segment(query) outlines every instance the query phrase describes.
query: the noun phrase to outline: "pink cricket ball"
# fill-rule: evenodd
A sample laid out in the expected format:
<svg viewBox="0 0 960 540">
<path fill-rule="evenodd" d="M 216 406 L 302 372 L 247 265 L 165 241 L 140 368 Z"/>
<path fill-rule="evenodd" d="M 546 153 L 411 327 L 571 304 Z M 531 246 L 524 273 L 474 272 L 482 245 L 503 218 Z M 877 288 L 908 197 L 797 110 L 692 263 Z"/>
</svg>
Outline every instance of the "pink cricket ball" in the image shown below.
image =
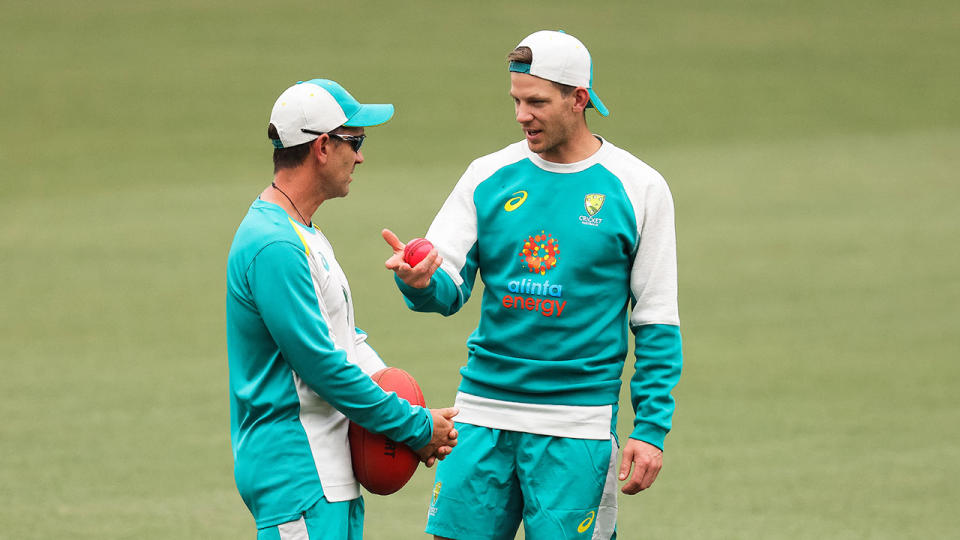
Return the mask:
<svg viewBox="0 0 960 540">
<path fill-rule="evenodd" d="M 405 245 L 403 259 L 411 267 L 415 266 L 427 256 L 434 247 L 431 242 L 423 238 L 415 238 Z"/>
</svg>

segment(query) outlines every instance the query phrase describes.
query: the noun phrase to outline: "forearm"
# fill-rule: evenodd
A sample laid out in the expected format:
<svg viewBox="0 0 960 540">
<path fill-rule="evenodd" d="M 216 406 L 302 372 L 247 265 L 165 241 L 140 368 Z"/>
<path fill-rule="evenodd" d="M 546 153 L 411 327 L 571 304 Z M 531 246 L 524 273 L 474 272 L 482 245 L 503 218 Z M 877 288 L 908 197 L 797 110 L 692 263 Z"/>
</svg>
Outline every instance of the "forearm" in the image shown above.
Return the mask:
<svg viewBox="0 0 960 540">
<path fill-rule="evenodd" d="M 303 251 L 288 243 L 276 243 L 263 248 L 247 271 L 247 277 L 262 321 L 276 345 L 282 358 L 307 387 L 349 418 L 371 431 L 384 433 L 395 440 L 415 444 L 429 439 L 432 429 L 429 413 L 418 407 L 413 407 L 377 386 L 361 368 L 347 357 L 347 352 L 333 341 L 323 305 L 323 297 L 317 294 Z"/>
<path fill-rule="evenodd" d="M 675 402 L 671 392 L 679 380 L 682 368 L 682 341 L 678 325 L 652 324 L 635 327 L 636 339 L 636 357 L 635 372 L 630 383 L 631 399 L 635 413 L 634 430 L 629 437 L 663 448 L 664 438 L 671 428 Z"/>
<path fill-rule="evenodd" d="M 458 311 L 462 306 L 465 300 L 463 292 L 446 273 L 441 267 L 433 275 L 428 286 L 420 289 L 411 287 L 395 276 L 395 281 L 407 305 L 411 310 L 421 312 L 433 312 L 448 316 Z"/>
<path fill-rule="evenodd" d="M 412 405 L 404 399 L 391 392 L 385 392 L 364 373 L 356 374 L 360 370 L 350 363 L 345 363 L 340 368 L 330 372 L 318 387 L 318 394 L 351 420 L 372 432 L 382 433 L 389 438 L 406 444 L 413 448 L 418 448 L 428 443 L 432 433 L 432 420 L 427 409 Z"/>
</svg>

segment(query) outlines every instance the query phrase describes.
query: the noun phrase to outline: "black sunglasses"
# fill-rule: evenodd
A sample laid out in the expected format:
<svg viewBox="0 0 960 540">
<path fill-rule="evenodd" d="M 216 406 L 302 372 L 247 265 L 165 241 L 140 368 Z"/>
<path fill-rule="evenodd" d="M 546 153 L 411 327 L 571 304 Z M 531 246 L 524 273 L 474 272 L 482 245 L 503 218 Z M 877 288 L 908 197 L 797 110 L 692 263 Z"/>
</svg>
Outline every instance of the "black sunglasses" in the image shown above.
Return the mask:
<svg viewBox="0 0 960 540">
<path fill-rule="evenodd" d="M 303 128 L 302 127 L 301 132 L 319 135 L 326 134 L 331 137 L 341 140 L 350 144 L 354 152 L 359 152 L 362 145 L 367 135 L 362 135 L 356 136 L 339 134 L 331 132 L 320 132 Z"/>
</svg>

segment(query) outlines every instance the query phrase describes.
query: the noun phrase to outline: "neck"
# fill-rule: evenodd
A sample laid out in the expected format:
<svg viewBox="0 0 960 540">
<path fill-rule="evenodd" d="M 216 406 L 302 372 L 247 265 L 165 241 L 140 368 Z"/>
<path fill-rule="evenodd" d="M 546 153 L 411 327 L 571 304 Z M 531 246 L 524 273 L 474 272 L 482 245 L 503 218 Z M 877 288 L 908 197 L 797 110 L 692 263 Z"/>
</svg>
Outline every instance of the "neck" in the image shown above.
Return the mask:
<svg viewBox="0 0 960 540">
<path fill-rule="evenodd" d="M 591 133 L 584 123 L 576 129 L 574 134 L 564 144 L 539 155 L 544 160 L 556 163 L 573 163 L 581 161 L 593 155 L 602 145 L 601 141 Z"/>
<path fill-rule="evenodd" d="M 292 219 L 308 226 L 312 226 L 312 217 L 323 200 L 305 188 L 310 185 L 297 170 L 281 170 L 275 174 L 272 184 L 263 190 L 260 196 L 262 200 L 276 204 L 284 209 Z"/>
</svg>

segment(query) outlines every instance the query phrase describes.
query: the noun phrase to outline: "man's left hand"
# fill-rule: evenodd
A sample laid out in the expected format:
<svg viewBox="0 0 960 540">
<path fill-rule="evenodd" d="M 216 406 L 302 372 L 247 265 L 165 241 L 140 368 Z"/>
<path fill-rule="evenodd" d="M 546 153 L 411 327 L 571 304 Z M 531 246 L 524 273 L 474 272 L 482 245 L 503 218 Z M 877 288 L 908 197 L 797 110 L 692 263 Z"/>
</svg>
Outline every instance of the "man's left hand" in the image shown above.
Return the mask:
<svg viewBox="0 0 960 540">
<path fill-rule="evenodd" d="M 623 451 L 619 475 L 620 481 L 630 479 L 621 489 L 622 493 L 629 495 L 635 494 L 650 487 L 657 477 L 662 466 L 662 451 L 657 447 L 645 442 L 635 439 L 628 439 Z"/>
</svg>

